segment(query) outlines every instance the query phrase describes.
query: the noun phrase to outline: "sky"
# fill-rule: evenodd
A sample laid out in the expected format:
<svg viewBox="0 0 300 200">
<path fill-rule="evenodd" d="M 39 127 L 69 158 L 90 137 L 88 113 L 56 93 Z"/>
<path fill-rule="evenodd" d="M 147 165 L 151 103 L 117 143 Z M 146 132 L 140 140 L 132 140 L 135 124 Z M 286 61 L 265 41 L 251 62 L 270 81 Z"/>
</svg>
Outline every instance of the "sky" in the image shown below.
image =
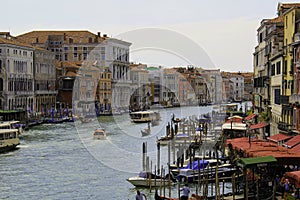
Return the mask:
<svg viewBox="0 0 300 200">
<path fill-rule="evenodd" d="M 94 33 L 100 32 L 109 36 L 131 42 L 130 53 L 130 61 L 145 63 L 152 66 L 160 65 L 165 67 L 191 65 L 207 68 L 216 68 L 225 71 L 234 71 L 249 72 L 253 71 L 253 52 L 257 44 L 256 31 L 263 19 L 276 18 L 278 1 L 272 0 L 189 0 L 185 1 L 165 0 L 60 0 L 43 1 L 36 0 L 1 1 L 2 10 L 1 31 L 10 31 L 13 37 L 34 30 L 88 30 Z M 287 0 L 282 3 L 289 3 L 294 1 Z"/>
</svg>

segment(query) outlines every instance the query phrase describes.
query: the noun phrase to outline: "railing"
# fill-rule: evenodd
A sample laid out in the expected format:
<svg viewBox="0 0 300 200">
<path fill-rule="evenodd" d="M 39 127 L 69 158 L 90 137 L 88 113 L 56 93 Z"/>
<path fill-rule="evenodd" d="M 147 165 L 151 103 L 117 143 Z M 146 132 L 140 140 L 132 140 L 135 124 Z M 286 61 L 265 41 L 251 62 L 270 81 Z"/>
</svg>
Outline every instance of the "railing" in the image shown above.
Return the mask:
<svg viewBox="0 0 300 200">
<path fill-rule="evenodd" d="M 284 122 L 278 122 L 278 129 L 284 131 L 288 132 L 292 130 L 293 128 L 293 126 Z"/>
<path fill-rule="evenodd" d="M 289 96 L 280 95 L 280 104 L 289 104 L 290 103 L 289 100 Z"/>
<path fill-rule="evenodd" d="M 49 90 L 50 91 L 46 90 L 39 90 L 35 91 L 35 94 L 39 95 L 44 94 L 57 94 L 58 92 L 56 89 L 55 91 Z"/>
</svg>

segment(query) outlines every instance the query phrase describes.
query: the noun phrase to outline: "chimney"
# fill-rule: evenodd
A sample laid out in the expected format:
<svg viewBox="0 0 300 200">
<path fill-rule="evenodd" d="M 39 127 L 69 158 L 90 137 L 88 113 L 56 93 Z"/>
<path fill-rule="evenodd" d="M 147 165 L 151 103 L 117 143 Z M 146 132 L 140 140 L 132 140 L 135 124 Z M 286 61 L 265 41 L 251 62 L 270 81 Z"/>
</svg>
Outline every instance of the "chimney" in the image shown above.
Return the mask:
<svg viewBox="0 0 300 200">
<path fill-rule="evenodd" d="M 97 36 L 100 37 L 101 37 L 101 32 L 97 32 Z"/>
</svg>

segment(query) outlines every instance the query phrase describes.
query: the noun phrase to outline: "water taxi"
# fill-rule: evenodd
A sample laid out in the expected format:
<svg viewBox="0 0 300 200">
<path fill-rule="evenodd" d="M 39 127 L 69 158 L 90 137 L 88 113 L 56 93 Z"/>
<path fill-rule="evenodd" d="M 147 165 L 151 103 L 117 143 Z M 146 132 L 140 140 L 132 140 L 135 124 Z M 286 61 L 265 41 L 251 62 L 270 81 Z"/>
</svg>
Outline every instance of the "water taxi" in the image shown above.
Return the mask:
<svg viewBox="0 0 300 200">
<path fill-rule="evenodd" d="M 93 135 L 94 139 L 100 139 L 101 140 L 106 139 L 106 133 L 105 129 L 101 128 L 98 128 L 94 131 Z"/>
<path fill-rule="evenodd" d="M 17 129 L 12 126 L 20 121 L 9 121 L 7 122 L 1 122 L 0 125 L 0 152 L 3 152 L 11 150 L 16 148 L 20 143 L 19 135 L 21 131 L 20 129 Z"/>
<path fill-rule="evenodd" d="M 156 121 L 160 120 L 160 116 L 158 112 L 150 111 L 138 111 L 136 112 L 132 112 L 131 111 L 130 116 L 133 122 L 138 123 L 145 123 L 149 122 Z"/>
</svg>

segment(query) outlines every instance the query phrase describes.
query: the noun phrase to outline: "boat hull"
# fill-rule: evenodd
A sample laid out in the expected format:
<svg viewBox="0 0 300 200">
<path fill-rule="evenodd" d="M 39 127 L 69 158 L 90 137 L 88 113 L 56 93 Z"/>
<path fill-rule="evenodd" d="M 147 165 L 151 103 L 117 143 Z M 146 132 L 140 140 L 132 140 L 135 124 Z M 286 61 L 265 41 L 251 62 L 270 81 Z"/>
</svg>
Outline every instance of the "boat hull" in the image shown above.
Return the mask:
<svg viewBox="0 0 300 200">
<path fill-rule="evenodd" d="M 20 143 L 20 142 L 19 138 L 13 138 L 15 139 L 10 139 L 2 141 L 0 141 L 0 153 L 2 153 L 6 152 L 11 151 L 17 148 L 17 147 Z"/>
<path fill-rule="evenodd" d="M 127 179 L 127 181 L 131 183 L 133 185 L 137 187 L 156 187 L 165 186 L 169 186 L 173 185 L 173 182 L 166 179 L 150 179 L 138 177 L 132 177 Z"/>
</svg>

